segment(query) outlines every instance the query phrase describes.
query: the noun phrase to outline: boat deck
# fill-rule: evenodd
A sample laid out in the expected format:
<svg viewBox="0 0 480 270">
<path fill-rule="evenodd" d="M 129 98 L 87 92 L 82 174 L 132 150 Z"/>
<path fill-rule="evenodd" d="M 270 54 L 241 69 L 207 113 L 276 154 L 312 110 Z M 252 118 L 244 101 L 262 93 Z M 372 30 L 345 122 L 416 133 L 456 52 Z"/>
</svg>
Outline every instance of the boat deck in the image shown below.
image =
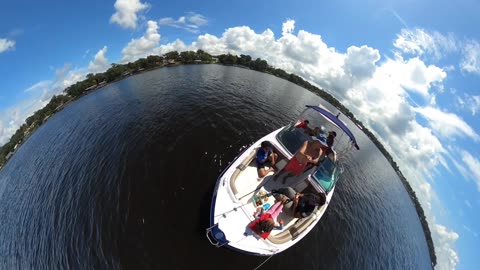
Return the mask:
<svg viewBox="0 0 480 270">
<path fill-rule="evenodd" d="M 305 181 L 312 170 L 307 170 L 300 175 L 296 176 L 288 177 L 284 185 L 283 182 L 282 175 L 276 179 L 273 176 L 286 166 L 287 162 L 287 159 L 281 159 L 276 163 L 277 170 L 275 174 L 272 172 L 270 173 L 262 179 L 258 177 L 256 164 L 254 159 L 241 174 L 240 174 L 235 182 L 238 192 L 236 196 L 244 206 L 243 207 L 245 213 L 248 213 L 250 220 L 254 220 L 253 214 L 257 208 L 253 200 L 253 197 L 257 192 L 262 191 L 269 193 L 273 190 L 277 190 L 286 187 L 291 187 L 300 192 L 304 190 L 309 184 Z M 278 219 L 283 219 L 284 223 L 284 230 L 289 228 L 289 226 L 294 224 L 298 219 L 293 217 L 293 213 L 290 208 L 292 204 L 287 204 L 284 208 L 283 212 L 278 216 Z M 272 195 L 267 202 L 272 206 L 276 202 Z M 271 235 L 275 235 L 282 232 L 283 230 L 272 230 Z"/>
</svg>

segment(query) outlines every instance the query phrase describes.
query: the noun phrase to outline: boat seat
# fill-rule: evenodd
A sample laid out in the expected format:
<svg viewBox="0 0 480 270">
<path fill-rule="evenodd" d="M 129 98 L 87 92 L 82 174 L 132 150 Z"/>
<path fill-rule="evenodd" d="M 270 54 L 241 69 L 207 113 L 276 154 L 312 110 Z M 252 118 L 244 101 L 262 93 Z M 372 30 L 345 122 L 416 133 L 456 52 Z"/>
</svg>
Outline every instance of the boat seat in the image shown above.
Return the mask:
<svg viewBox="0 0 480 270">
<path fill-rule="evenodd" d="M 254 159 L 256 155 L 256 152 L 258 148 L 255 148 L 247 157 L 243 162 L 239 164 L 233 173 L 231 177 L 230 184 L 230 186 L 232 190 L 235 195 L 238 193 L 238 188 L 237 190 L 236 182 L 240 173 L 246 170 L 249 166 L 248 166 Z"/>
<path fill-rule="evenodd" d="M 241 170 L 239 171 L 244 171 L 248 166 L 245 165 L 245 164 L 241 164 L 237 166 L 237 169 Z"/>
<path fill-rule="evenodd" d="M 266 239 L 269 241 L 275 244 L 282 244 L 287 242 L 291 240 L 292 239 L 292 235 L 291 235 L 289 230 L 286 230 L 276 235 L 269 234 L 271 235 Z"/>
</svg>

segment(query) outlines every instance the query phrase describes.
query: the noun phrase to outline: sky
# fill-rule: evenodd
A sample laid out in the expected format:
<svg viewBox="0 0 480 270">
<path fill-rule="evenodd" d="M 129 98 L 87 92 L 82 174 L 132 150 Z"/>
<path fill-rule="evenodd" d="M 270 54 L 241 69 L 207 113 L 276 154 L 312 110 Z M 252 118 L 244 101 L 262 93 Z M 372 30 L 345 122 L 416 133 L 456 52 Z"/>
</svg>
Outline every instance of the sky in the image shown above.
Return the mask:
<svg viewBox="0 0 480 270">
<path fill-rule="evenodd" d="M 416 192 L 424 208 L 435 244 L 438 262 L 437 269 L 475 269 L 480 263 L 478 254 L 480 226 L 480 63 L 480 2 L 472 0 L 448 1 L 440 0 L 404 1 L 248 1 L 153 1 L 149 0 L 83 1 L 18 1 L 3 2 L 0 7 L 0 145 L 6 142 L 30 114 L 46 105 L 53 95 L 60 94 L 65 87 L 84 78 L 87 73 L 104 71 L 113 63 L 126 63 L 151 54 L 163 54 L 172 50 L 180 51 L 201 49 L 212 54 L 246 54 L 264 59 L 271 65 L 299 75 L 334 95 L 362 121 L 380 140 L 395 159 Z"/>
</svg>

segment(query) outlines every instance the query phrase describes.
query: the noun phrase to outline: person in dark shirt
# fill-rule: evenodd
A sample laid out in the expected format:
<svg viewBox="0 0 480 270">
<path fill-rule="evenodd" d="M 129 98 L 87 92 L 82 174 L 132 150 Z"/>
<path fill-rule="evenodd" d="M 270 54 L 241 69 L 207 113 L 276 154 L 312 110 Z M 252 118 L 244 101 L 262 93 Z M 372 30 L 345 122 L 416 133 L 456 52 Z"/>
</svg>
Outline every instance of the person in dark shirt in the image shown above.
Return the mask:
<svg viewBox="0 0 480 270">
<path fill-rule="evenodd" d="M 261 178 L 265 177 L 267 174 L 274 171 L 274 166 L 277 160 L 278 156 L 278 154 L 274 153 L 272 147 L 271 143 L 267 141 L 262 141 L 261 146 L 258 150 L 256 156 L 256 160 L 258 176 Z"/>
<path fill-rule="evenodd" d="M 326 140 L 327 144 L 328 147 L 331 148 L 333 146 L 335 138 L 336 138 L 336 133 L 335 131 L 331 131 L 327 134 L 329 134 Z"/>
<path fill-rule="evenodd" d="M 317 205 L 320 205 L 319 198 L 320 197 L 311 193 L 306 194 L 298 193 L 295 196 L 293 201 L 294 217 L 299 218 L 304 218 L 309 216 L 315 209 Z"/>
<path fill-rule="evenodd" d="M 334 131 L 330 131 L 326 140 L 327 146 L 328 147 L 323 148 L 324 155 L 328 157 L 334 161 L 336 161 L 336 154 L 334 150 L 333 149 L 333 145 L 335 141 L 336 136 L 336 132 Z"/>
<path fill-rule="evenodd" d="M 291 187 L 282 188 L 271 192 L 275 194 L 280 194 L 280 196 L 274 195 L 277 200 L 281 200 L 283 195 L 290 199 L 293 203 L 292 210 L 293 208 L 293 216 L 297 218 L 304 218 L 310 216 L 317 206 L 321 206 L 325 204 L 326 200 L 325 194 L 321 193 L 317 194 L 309 193 L 300 193 Z"/>
</svg>

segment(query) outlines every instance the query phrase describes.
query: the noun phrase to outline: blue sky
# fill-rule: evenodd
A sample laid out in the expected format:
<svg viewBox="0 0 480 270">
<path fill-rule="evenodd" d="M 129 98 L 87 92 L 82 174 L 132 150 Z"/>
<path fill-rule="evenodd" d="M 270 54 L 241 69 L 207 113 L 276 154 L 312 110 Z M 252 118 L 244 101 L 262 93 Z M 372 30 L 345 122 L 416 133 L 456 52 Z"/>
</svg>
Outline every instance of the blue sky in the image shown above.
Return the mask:
<svg viewBox="0 0 480 270">
<path fill-rule="evenodd" d="M 60 1 L 9 1 L 0 7 L 0 72 L 1 76 L 0 99 L 0 144 L 4 144 L 28 116 L 45 105 L 54 94 L 59 94 L 68 85 L 83 78 L 87 73 L 104 71 L 112 62 L 125 63 L 150 54 L 162 54 L 172 50 L 204 50 L 213 54 L 227 53 L 246 54 L 266 59 L 272 65 L 300 75 L 315 84 L 329 90 L 375 133 L 393 155 L 416 191 L 426 212 L 436 246 L 439 269 L 474 269 L 480 262 L 478 255 L 480 224 L 480 134 L 480 34 L 478 30 L 480 5 L 479 1 L 389 1 L 240 1 L 233 3 L 226 1 L 201 2 L 180 0 L 160 2 L 135 0 L 58 2 Z"/>
</svg>

